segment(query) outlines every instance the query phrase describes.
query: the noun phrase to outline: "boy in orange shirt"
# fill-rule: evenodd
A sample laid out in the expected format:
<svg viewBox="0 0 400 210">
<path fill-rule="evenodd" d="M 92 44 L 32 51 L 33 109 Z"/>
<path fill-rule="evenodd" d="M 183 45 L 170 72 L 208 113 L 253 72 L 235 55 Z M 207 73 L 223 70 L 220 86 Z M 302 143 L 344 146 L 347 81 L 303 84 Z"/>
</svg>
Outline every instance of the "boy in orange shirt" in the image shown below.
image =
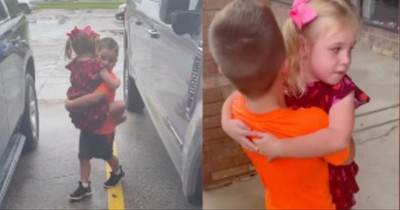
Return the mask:
<svg viewBox="0 0 400 210">
<path fill-rule="evenodd" d="M 104 82 L 93 92 L 73 100 L 67 100 L 65 105 L 68 110 L 79 111 L 79 109 L 90 107 L 96 104 L 104 98 L 106 98 L 109 104 L 113 103 L 114 108 L 119 111 L 112 115 L 110 114 L 101 125 L 100 128 L 94 131 L 89 131 L 81 130 L 79 142 L 79 155 L 78 155 L 80 163 L 80 180 L 78 188 L 72 193 L 69 196 L 71 200 L 79 200 L 86 196 L 91 195 L 91 188 L 89 179 L 91 166 L 90 161 L 91 158 L 99 158 L 105 160 L 110 166 L 112 170 L 109 178 L 104 184 L 105 189 L 115 186 L 125 174 L 120 165 L 117 157 L 113 153 L 113 144 L 115 133 L 115 129 L 116 125 L 126 120 L 124 113 L 125 109 L 125 106 L 122 101 L 115 102 L 115 90 L 110 90 Z M 117 43 L 114 39 L 106 37 L 100 40 L 99 52 L 98 53 L 100 58 L 105 64 L 113 78 L 117 78 L 115 74 L 111 71 L 114 67 L 117 61 L 119 48 Z"/>
<path fill-rule="evenodd" d="M 284 99 L 284 76 L 287 67 L 285 59 L 286 55 L 282 34 L 270 9 L 259 1 L 243 0 L 235 0 L 229 4 L 217 14 L 210 25 L 209 36 L 210 50 L 221 72 L 235 87 L 239 92 L 234 97 L 231 108 L 233 118 L 239 119 L 248 125 L 251 129 L 270 133 L 280 138 L 299 136 L 314 132 L 328 126 L 328 115 L 321 109 L 315 108 L 292 110 L 286 107 Z M 349 155 L 349 149 L 325 157 L 296 159 L 292 158 L 283 158 L 268 162 L 268 158 L 258 153 L 243 149 L 250 159 L 259 175 L 266 190 L 265 203 L 267 209 L 335 209 L 329 190 L 327 162 L 337 165 L 345 162 Z M 251 136 L 252 141 L 258 141 L 257 136 Z"/>
</svg>

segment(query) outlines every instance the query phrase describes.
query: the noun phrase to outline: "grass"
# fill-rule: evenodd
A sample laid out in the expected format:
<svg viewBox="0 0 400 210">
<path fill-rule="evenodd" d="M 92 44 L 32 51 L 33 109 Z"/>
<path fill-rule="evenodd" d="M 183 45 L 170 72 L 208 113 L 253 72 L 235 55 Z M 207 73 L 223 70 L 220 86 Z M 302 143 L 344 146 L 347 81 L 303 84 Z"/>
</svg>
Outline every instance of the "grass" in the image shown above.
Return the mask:
<svg viewBox="0 0 400 210">
<path fill-rule="evenodd" d="M 36 9 L 117 9 L 119 5 L 125 2 L 126 1 L 120 0 L 121 1 L 105 2 L 50 2 L 36 3 Z"/>
</svg>

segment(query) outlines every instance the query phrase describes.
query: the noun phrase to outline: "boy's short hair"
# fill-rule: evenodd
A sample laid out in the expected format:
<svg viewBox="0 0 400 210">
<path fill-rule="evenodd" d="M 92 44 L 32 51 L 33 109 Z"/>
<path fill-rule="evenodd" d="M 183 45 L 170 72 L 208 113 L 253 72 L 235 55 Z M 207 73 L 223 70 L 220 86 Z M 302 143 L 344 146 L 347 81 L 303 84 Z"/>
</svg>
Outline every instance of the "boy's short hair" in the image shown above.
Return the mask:
<svg viewBox="0 0 400 210">
<path fill-rule="evenodd" d="M 105 37 L 100 40 L 98 50 L 100 50 L 104 48 L 107 49 L 112 50 L 118 55 L 119 50 L 119 46 L 117 42 L 113 38 L 109 37 Z"/>
<path fill-rule="evenodd" d="M 209 35 L 210 50 L 217 64 L 223 73 L 239 91 L 248 97 L 255 98 L 265 94 L 270 88 L 274 82 L 285 60 L 286 54 L 282 34 L 272 12 L 268 6 L 260 1 L 252 0 L 236 0 L 228 4 L 228 5 L 216 14 L 210 26 Z"/>
</svg>

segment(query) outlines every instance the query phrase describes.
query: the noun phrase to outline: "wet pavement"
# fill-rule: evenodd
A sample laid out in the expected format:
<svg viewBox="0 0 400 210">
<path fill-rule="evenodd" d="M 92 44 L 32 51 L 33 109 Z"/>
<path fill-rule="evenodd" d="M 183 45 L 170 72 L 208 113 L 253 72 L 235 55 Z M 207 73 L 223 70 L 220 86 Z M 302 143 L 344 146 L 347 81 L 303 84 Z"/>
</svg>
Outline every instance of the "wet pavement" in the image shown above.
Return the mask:
<svg viewBox="0 0 400 210">
<path fill-rule="evenodd" d="M 31 43 L 34 52 L 36 71 L 36 85 L 39 102 L 40 126 L 40 141 L 37 149 L 32 152 L 23 154 L 19 162 L 9 189 L 1 207 L 7 209 L 49 209 L 60 208 L 77 209 L 108 208 L 107 190 L 102 187 L 106 177 L 105 162 L 98 160 L 93 160 L 91 178 L 93 195 L 79 202 L 70 202 L 68 196 L 77 186 L 79 180 L 78 145 L 78 137 L 79 133 L 70 122 L 67 112 L 64 108 L 65 93 L 69 85 L 69 72 L 65 70 L 64 47 L 67 33 L 75 26 L 82 27 L 89 25 L 103 37 L 108 36 L 115 38 L 120 46 L 119 61 L 115 69 L 116 74 L 122 79 L 123 63 L 123 26 L 122 22 L 115 20 L 113 10 L 74 11 L 64 10 L 38 10 L 29 15 Z M 152 209 L 159 208 L 177 209 L 200 208 L 188 204 L 182 193 L 179 177 L 163 146 L 146 110 L 141 114 L 128 114 L 128 121 L 118 127 L 115 140 L 117 145 L 118 156 L 126 174 L 122 181 L 126 209 L 140 208 Z M 122 86 L 117 90 L 117 99 L 122 100 Z"/>
</svg>

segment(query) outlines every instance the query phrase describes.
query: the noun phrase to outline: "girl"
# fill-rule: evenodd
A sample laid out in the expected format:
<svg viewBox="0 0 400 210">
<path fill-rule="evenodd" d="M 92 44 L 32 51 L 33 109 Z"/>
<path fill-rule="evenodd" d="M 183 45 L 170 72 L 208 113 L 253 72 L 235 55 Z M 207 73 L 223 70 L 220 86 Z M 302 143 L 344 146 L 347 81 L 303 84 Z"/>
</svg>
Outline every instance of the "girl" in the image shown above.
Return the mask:
<svg viewBox="0 0 400 210">
<path fill-rule="evenodd" d="M 68 101 L 93 92 L 103 81 L 110 89 L 114 90 L 119 87 L 120 83 L 119 79 L 114 79 L 109 72 L 104 63 L 96 58 L 96 54 L 99 35 L 90 28 L 88 25 L 85 29 L 81 30 L 75 27 L 71 32 L 67 33 L 68 37 L 65 49 L 65 57 L 73 60 L 65 66 L 71 73 L 70 79 L 71 85 L 67 92 Z M 81 110 L 78 112 L 74 111 L 70 112 L 71 120 L 77 129 L 94 130 L 98 128 L 110 113 L 114 113 L 115 112 L 120 113 L 121 110 L 114 110 L 112 105 L 110 108 L 106 100 L 103 100 L 89 108 Z M 75 57 L 73 59 L 71 54 L 74 53 Z"/>
<path fill-rule="evenodd" d="M 348 0 L 295 0 L 290 13 L 290 18 L 284 23 L 283 32 L 288 55 L 289 72 L 286 80 L 287 94 L 285 99 L 287 104 L 294 108 L 316 106 L 325 110 L 329 115 L 330 122 L 329 127 L 305 136 L 289 139 L 291 141 L 278 141 L 274 136 L 249 131 L 246 125 L 237 120 L 232 120 L 230 114 L 230 106 L 232 95 L 225 102 L 222 113 L 222 126 L 228 135 L 250 150 L 255 150 L 271 158 L 284 157 L 300 158 L 321 156 L 344 149 L 350 145 L 355 146 L 351 136 L 354 120 L 354 109 L 369 101 L 369 97 L 360 90 L 346 74 L 351 62 L 351 51 L 355 44 L 358 26 L 358 21 L 354 7 Z M 359 190 L 355 178 L 358 171 L 358 166 L 353 160 L 348 165 L 337 167 L 329 164 L 330 186 L 333 201 L 337 209 L 350 209 L 355 203 L 354 194 Z M 259 141 L 251 142 L 245 137 L 255 135 L 262 137 Z"/>
</svg>

